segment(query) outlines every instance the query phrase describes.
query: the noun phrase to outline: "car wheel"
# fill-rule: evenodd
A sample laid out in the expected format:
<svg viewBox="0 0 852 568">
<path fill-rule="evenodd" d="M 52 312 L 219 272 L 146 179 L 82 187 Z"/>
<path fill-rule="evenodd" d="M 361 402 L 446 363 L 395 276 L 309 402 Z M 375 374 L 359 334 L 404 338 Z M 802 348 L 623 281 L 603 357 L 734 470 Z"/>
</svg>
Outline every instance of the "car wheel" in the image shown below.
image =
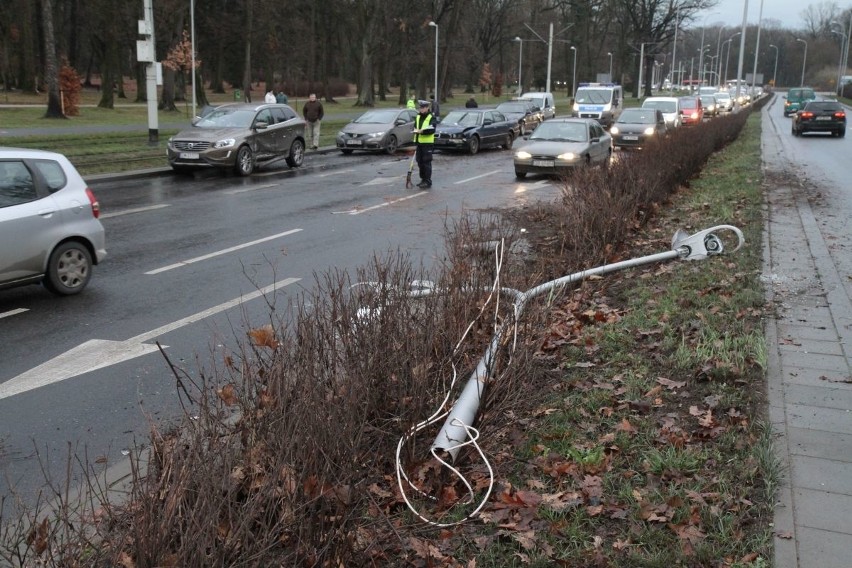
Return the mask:
<svg viewBox="0 0 852 568">
<path fill-rule="evenodd" d="M 289 167 L 293 168 L 301 166 L 303 162 L 305 150 L 304 141 L 297 139 L 292 142 L 289 154 L 285 161 Z"/>
<path fill-rule="evenodd" d="M 524 122 L 520 122 L 519 124 L 520 128 L 520 136 L 525 136 L 527 133 L 526 126 Z"/>
<path fill-rule="evenodd" d="M 837 136 L 841 138 L 845 137 L 845 129 L 838 130 L 837 135 Z"/>
<path fill-rule="evenodd" d="M 254 170 L 255 165 L 253 153 L 250 147 L 245 145 L 240 147 L 237 153 L 235 167 L 237 173 L 242 176 L 250 176 Z"/>
<path fill-rule="evenodd" d="M 512 132 L 510 132 L 506 134 L 506 139 L 503 146 L 506 150 L 510 150 L 513 146 L 514 136 Z"/>
<path fill-rule="evenodd" d="M 385 146 L 385 152 L 390 155 L 394 154 L 398 147 L 398 141 L 395 135 L 391 134 L 389 137 L 387 142 Z"/>
<path fill-rule="evenodd" d="M 87 284 L 91 276 L 92 262 L 92 257 L 85 245 L 76 241 L 71 241 L 60 244 L 51 254 L 48 261 L 47 270 L 43 283 L 46 288 L 51 292 L 58 295 L 72 295 L 81 292 Z"/>
<path fill-rule="evenodd" d="M 791 132 L 793 136 L 797 136 L 798 134 L 798 132 L 794 124 L 792 127 L 791 125 Z"/>
<path fill-rule="evenodd" d="M 353 150 L 351 149 L 341 149 L 342 154 L 347 155 L 351 155 L 353 152 Z"/>
<path fill-rule="evenodd" d="M 519 179 L 523 179 L 527 176 L 527 172 L 517 171 L 516 169 L 515 174 L 516 178 Z"/>
<path fill-rule="evenodd" d="M 611 148 L 609 149 L 608 150 L 607 155 L 603 163 L 603 168 L 607 168 L 609 167 L 613 157 L 613 149 Z"/>
<path fill-rule="evenodd" d="M 478 136 L 474 134 L 471 138 L 469 142 L 469 154 L 474 155 L 478 153 L 480 146 L 480 141 Z"/>
</svg>

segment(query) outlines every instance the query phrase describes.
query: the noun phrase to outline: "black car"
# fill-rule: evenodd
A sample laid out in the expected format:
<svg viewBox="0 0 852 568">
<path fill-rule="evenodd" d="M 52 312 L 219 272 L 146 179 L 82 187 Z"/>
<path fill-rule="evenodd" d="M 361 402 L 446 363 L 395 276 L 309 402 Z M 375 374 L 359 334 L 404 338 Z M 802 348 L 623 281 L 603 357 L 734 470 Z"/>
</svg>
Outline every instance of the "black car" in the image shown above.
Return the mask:
<svg viewBox="0 0 852 568">
<path fill-rule="evenodd" d="M 626 148 L 641 148 L 653 140 L 663 137 L 667 131 L 665 118 L 660 110 L 655 108 L 630 108 L 624 110 L 610 128 L 610 133 L 615 147 Z"/>
<path fill-rule="evenodd" d="M 796 136 L 811 132 L 830 132 L 833 136 L 844 137 L 846 129 L 846 114 L 843 106 L 838 101 L 808 101 L 802 109 L 793 114 L 792 127 L 792 134 Z"/>
<path fill-rule="evenodd" d="M 473 109 L 454 110 L 449 112 L 436 127 L 434 149 L 453 151 L 465 151 L 475 155 L 481 148 L 498 147 L 510 149 L 519 134 L 519 126 L 517 121 L 509 119 L 499 111 L 495 109 Z"/>
<path fill-rule="evenodd" d="M 517 100 L 519 101 L 509 101 L 498 104 L 496 110 L 501 111 L 508 119 L 514 119 L 518 121 L 521 137 L 533 131 L 543 120 L 542 114 L 536 110 L 533 104 L 528 101 Z"/>
</svg>

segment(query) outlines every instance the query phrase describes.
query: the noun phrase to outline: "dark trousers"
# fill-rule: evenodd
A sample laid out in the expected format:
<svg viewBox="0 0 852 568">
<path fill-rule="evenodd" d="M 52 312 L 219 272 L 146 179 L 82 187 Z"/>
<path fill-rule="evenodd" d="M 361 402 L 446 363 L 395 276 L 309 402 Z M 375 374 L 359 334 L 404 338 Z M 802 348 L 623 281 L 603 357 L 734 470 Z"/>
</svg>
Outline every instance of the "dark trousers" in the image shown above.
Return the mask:
<svg viewBox="0 0 852 568">
<path fill-rule="evenodd" d="M 433 144 L 417 144 L 416 151 L 416 159 L 419 169 L 419 175 L 422 181 L 431 185 L 432 181 L 432 170 L 433 148 Z"/>
</svg>

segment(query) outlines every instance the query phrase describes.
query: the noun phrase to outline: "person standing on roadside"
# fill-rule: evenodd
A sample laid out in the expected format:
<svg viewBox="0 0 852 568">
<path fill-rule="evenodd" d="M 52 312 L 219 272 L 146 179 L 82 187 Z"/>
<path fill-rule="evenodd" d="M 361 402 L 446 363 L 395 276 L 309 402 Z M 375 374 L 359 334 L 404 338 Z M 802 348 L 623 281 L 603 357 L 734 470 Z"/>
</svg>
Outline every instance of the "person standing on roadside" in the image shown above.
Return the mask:
<svg viewBox="0 0 852 568">
<path fill-rule="evenodd" d="M 416 152 L 415 156 L 419 169 L 419 175 L 422 181 L 416 186 L 421 189 L 429 189 L 432 185 L 432 165 L 435 130 L 434 117 L 430 110 L 430 101 L 420 100 L 418 107 L 418 114 L 415 118 L 414 123 L 415 127 L 413 131 L 415 135 L 414 139 L 416 146 Z"/>
<path fill-rule="evenodd" d="M 407 102 L 407 108 L 413 110 L 417 109 L 417 104 L 415 98 L 416 97 L 412 94 L 409 98 Z"/>
<path fill-rule="evenodd" d="M 466 109 L 467 108 L 478 108 L 478 105 L 476 101 L 474 96 L 472 95 L 465 104 Z"/>
<path fill-rule="evenodd" d="M 265 94 L 265 103 L 275 103 L 276 99 L 274 94 L 272 90 L 271 90 Z"/>
<path fill-rule="evenodd" d="M 310 141 L 312 149 L 318 149 L 320 133 L 320 123 L 324 115 L 324 111 L 322 103 L 318 101 L 315 93 L 311 93 L 308 100 L 303 107 L 303 116 L 307 124 L 307 136 Z"/>
</svg>

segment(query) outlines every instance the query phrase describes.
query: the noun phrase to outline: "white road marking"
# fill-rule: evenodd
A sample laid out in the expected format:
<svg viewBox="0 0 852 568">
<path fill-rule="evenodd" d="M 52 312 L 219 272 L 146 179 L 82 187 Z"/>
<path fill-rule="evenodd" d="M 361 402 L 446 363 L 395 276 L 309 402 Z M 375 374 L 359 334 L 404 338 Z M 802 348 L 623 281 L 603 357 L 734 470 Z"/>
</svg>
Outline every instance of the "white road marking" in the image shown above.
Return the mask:
<svg viewBox="0 0 852 568">
<path fill-rule="evenodd" d="M 523 193 L 527 191 L 539 189 L 550 186 L 549 180 L 540 180 L 536 182 L 529 184 L 520 184 L 515 191 L 515 193 Z"/>
<path fill-rule="evenodd" d="M 362 186 L 387 185 L 397 181 L 404 178 L 401 176 L 396 176 L 392 177 L 379 177 L 364 183 Z"/>
<path fill-rule="evenodd" d="M 144 207 L 134 208 L 108 213 L 101 213 L 99 218 L 103 219 L 125 215 L 155 210 L 168 207 L 171 205 L 169 204 L 159 204 L 157 205 L 148 206 Z"/>
<path fill-rule="evenodd" d="M 87 341 L 28 371 L 11 379 L 0 385 L 0 399 L 6 398 L 45 386 L 56 383 L 90 372 L 158 351 L 158 347 L 145 342 L 180 328 L 300 281 L 300 278 L 287 278 L 260 289 L 195 314 L 141 334 L 124 341 L 118 341 L 94 339 Z"/>
<path fill-rule="evenodd" d="M 466 179 L 459 181 L 453 183 L 457 185 L 465 183 L 496 174 L 501 172 L 503 170 L 496 170 Z"/>
<path fill-rule="evenodd" d="M 217 251 L 170 265 L 150 271 L 144 273 L 147 275 L 154 275 L 160 273 L 219 256 L 258 244 L 272 240 L 295 233 L 302 231 L 302 229 L 295 229 L 253 241 Z"/>
<path fill-rule="evenodd" d="M 226 191 L 226 194 L 234 195 L 252 191 L 266 189 L 279 186 L 279 184 L 268 184 L 264 185 L 261 185 L 234 190 Z"/>
<path fill-rule="evenodd" d="M 332 212 L 334 214 L 358 215 L 362 213 L 385 207 L 427 194 L 429 192 L 423 191 L 404 197 L 387 201 L 383 203 L 364 208 L 359 208 L 346 211 Z"/>
<path fill-rule="evenodd" d="M 335 170 L 327 173 L 321 174 L 320 173 L 317 177 L 323 178 L 326 177 L 346 173 L 350 173 L 355 171 L 355 169 L 344 169 L 340 170 Z"/>
<path fill-rule="evenodd" d="M 7 312 L 4 312 L 0 313 L 0 319 L 7 317 L 9 317 L 23 313 L 29 311 L 28 309 L 20 308 L 19 309 L 15 309 Z"/>
</svg>

